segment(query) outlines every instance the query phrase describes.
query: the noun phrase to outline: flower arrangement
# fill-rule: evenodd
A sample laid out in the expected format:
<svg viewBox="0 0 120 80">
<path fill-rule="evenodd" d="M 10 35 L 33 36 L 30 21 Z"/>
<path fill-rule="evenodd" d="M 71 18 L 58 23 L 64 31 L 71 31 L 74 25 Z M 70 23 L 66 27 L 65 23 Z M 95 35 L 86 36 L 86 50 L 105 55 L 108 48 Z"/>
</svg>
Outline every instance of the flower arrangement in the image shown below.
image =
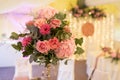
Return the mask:
<svg viewBox="0 0 120 80">
<path fill-rule="evenodd" d="M 112 58 L 112 63 L 114 61 L 118 62 L 119 59 L 120 61 L 120 53 L 119 49 L 115 51 L 114 51 L 109 47 L 103 47 L 102 50 L 108 58 Z"/>
<path fill-rule="evenodd" d="M 94 19 L 98 19 L 101 18 L 106 17 L 106 15 L 103 11 L 103 10 L 96 7 L 90 8 L 85 4 L 85 0 L 77 0 L 77 5 L 71 9 L 73 16 L 78 18 L 79 17 L 90 17 Z"/>
<path fill-rule="evenodd" d="M 56 63 L 60 60 L 71 58 L 70 57 L 75 54 L 80 54 L 84 52 L 84 51 L 81 47 L 83 40 L 83 38 L 78 39 L 73 36 L 69 29 L 69 23 L 66 19 L 66 14 L 59 12 L 58 12 L 54 9 L 50 7 L 46 8 L 44 8 L 40 10 L 37 17 L 30 21 L 26 23 L 27 31 L 23 33 L 17 34 L 19 33 L 12 32 L 10 38 L 19 41 L 15 44 L 12 44 L 12 47 L 19 51 L 22 51 L 23 57 L 28 57 L 29 55 L 29 61 L 31 62 L 35 61 L 33 62 L 41 63 L 39 64 L 45 63 L 46 66 L 51 63 L 54 64 L 58 64 Z"/>
</svg>

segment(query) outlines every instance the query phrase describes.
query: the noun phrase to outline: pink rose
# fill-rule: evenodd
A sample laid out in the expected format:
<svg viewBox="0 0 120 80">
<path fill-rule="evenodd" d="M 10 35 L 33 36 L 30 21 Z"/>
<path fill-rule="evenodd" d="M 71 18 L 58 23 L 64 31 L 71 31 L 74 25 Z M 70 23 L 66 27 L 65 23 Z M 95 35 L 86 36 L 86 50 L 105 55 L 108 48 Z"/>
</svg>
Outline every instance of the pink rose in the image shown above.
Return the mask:
<svg viewBox="0 0 120 80">
<path fill-rule="evenodd" d="M 56 54 L 57 57 L 60 58 L 67 58 L 73 55 L 75 51 L 76 46 L 75 45 L 74 39 L 68 39 L 70 40 L 66 40 L 61 42 L 59 47 L 55 50 Z"/>
<path fill-rule="evenodd" d="M 50 48 L 54 50 L 54 49 L 58 48 L 60 44 L 59 40 L 55 37 L 54 38 L 49 40 Z"/>
<path fill-rule="evenodd" d="M 50 32 L 50 25 L 49 24 L 45 24 L 43 25 L 42 25 L 40 29 L 40 33 L 43 35 L 49 34 Z"/>
<path fill-rule="evenodd" d="M 38 19 L 36 19 L 34 25 L 39 28 L 44 24 L 46 23 L 46 19 L 42 18 Z"/>
<path fill-rule="evenodd" d="M 31 37 L 27 37 L 23 38 L 22 43 L 23 48 L 24 47 L 31 43 L 32 39 Z"/>
<path fill-rule="evenodd" d="M 50 7 L 46 8 L 44 8 L 39 11 L 39 16 L 40 18 L 44 18 L 49 19 L 53 17 L 57 12 L 54 8 Z"/>
<path fill-rule="evenodd" d="M 49 42 L 45 40 L 46 41 L 38 41 L 36 44 L 36 49 L 40 52 L 44 54 L 47 54 L 50 49 L 49 44 Z"/>
<path fill-rule="evenodd" d="M 61 25 L 61 21 L 58 19 L 52 19 L 50 23 L 51 27 L 54 28 L 59 27 Z"/>
</svg>

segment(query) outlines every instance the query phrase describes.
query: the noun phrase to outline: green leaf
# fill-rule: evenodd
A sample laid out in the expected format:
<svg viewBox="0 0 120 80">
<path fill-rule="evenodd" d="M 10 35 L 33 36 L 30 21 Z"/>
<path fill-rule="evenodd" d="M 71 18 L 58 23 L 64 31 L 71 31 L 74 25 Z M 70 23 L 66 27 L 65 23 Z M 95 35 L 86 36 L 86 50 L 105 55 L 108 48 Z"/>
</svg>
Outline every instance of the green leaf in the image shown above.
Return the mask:
<svg viewBox="0 0 120 80">
<path fill-rule="evenodd" d="M 76 46 L 78 44 L 81 46 L 83 42 L 83 38 L 81 38 L 79 39 L 75 38 L 75 42 Z"/>
<path fill-rule="evenodd" d="M 75 54 L 82 54 L 84 51 L 82 48 L 78 47 L 77 48 L 75 52 Z"/>
<path fill-rule="evenodd" d="M 66 18 L 66 14 L 65 14 L 61 12 L 60 12 L 54 16 L 57 17 L 55 18 L 62 20 L 64 20 Z"/>
<path fill-rule="evenodd" d="M 64 64 L 67 65 L 68 64 L 68 60 L 65 60 Z"/>
<path fill-rule="evenodd" d="M 34 39 L 38 39 L 40 37 L 39 28 L 35 27 L 27 27 L 30 32 L 31 37 Z"/>
<path fill-rule="evenodd" d="M 16 43 L 18 44 L 12 44 L 12 47 L 17 50 L 20 51 L 22 49 L 22 45 L 21 42 Z"/>
<path fill-rule="evenodd" d="M 69 23 L 68 21 L 62 21 L 62 24 L 59 26 L 63 27 L 70 24 Z"/>
<path fill-rule="evenodd" d="M 17 33 L 13 32 L 12 31 L 10 38 L 13 39 L 17 40 L 19 37 L 19 35 Z"/>
<path fill-rule="evenodd" d="M 26 57 L 30 55 L 30 53 L 26 51 L 25 51 L 22 53 L 24 58 L 25 57 Z"/>
<path fill-rule="evenodd" d="M 25 47 L 25 51 L 29 52 L 30 54 L 33 53 L 33 49 L 34 50 L 32 46 L 30 45 L 32 44 L 29 45 Z"/>
<path fill-rule="evenodd" d="M 24 34 L 19 34 L 19 37 L 23 37 L 29 34 L 26 33 Z"/>
</svg>

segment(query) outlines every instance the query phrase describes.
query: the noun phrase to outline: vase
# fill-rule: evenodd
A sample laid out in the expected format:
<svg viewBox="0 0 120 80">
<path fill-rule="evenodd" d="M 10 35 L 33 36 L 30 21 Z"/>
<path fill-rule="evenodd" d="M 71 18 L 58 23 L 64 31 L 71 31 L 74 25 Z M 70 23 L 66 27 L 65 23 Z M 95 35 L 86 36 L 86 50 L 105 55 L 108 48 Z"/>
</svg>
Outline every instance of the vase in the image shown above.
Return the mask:
<svg viewBox="0 0 120 80">
<path fill-rule="evenodd" d="M 43 72 L 42 70 L 42 73 L 41 80 L 50 80 L 50 71 L 51 67 L 49 63 L 45 68 Z"/>
</svg>

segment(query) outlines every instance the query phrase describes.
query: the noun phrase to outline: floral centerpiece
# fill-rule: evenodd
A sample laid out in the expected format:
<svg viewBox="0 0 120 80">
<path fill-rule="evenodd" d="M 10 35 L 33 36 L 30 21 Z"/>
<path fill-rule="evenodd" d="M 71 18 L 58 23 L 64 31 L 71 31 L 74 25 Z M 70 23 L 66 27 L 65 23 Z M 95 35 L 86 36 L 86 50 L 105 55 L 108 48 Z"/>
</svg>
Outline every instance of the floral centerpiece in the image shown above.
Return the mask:
<svg viewBox="0 0 120 80">
<path fill-rule="evenodd" d="M 115 50 L 113 50 L 109 47 L 103 47 L 102 49 L 103 53 L 104 51 L 105 57 L 110 58 L 111 58 L 113 63 L 113 61 L 118 62 L 120 59 L 120 53 L 119 49 Z"/>
<path fill-rule="evenodd" d="M 94 6 L 95 7 L 90 7 L 85 4 L 85 0 L 77 0 L 77 5 L 71 9 L 72 13 L 74 17 L 78 18 L 83 17 L 81 18 L 88 17 L 89 17 L 93 19 L 100 19 L 104 17 L 106 17 L 106 16 L 105 12 L 101 9 L 98 8 Z"/>
<path fill-rule="evenodd" d="M 54 64 L 58 64 L 56 63 L 60 60 L 71 58 L 70 57 L 75 54 L 80 54 L 84 52 L 84 51 L 81 47 L 83 40 L 83 38 L 77 39 L 73 36 L 69 29 L 69 23 L 66 18 L 66 14 L 59 12 L 54 9 L 50 7 L 46 8 L 44 8 L 40 10 L 37 16 L 32 20 L 26 23 L 26 32 L 18 34 L 19 33 L 12 32 L 10 38 L 19 41 L 15 44 L 12 44 L 12 47 L 19 51 L 22 51 L 23 57 L 28 57 L 29 55 L 29 61 L 31 62 L 35 61 L 33 62 L 41 63 L 39 64 L 45 63 L 45 67 L 46 66 L 51 63 Z"/>
</svg>

